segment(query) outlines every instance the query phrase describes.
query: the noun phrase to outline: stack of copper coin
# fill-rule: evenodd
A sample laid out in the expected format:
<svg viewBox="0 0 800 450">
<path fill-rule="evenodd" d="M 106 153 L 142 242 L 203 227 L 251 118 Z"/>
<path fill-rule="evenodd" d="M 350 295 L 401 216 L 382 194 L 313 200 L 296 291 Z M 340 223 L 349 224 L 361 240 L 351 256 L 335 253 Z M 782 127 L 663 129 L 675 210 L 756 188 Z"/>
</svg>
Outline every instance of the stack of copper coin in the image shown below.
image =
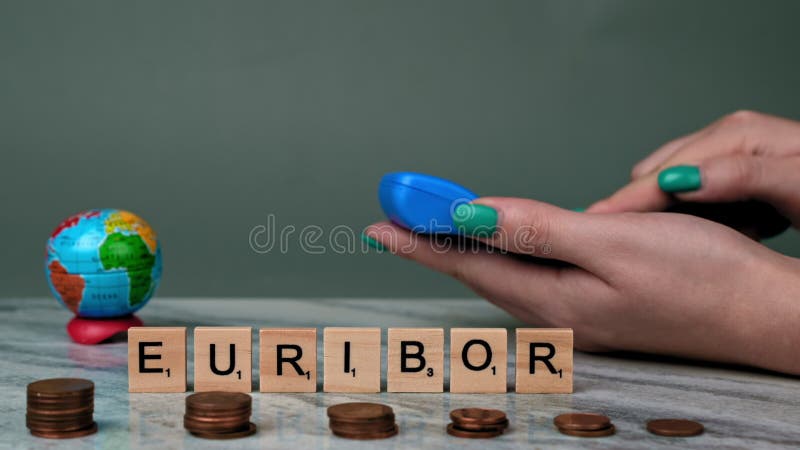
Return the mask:
<svg viewBox="0 0 800 450">
<path fill-rule="evenodd" d="M 373 403 L 354 402 L 330 406 L 327 411 L 330 429 L 334 435 L 345 438 L 363 440 L 388 438 L 396 435 L 399 431 L 392 408 L 386 405 Z"/>
<path fill-rule="evenodd" d="M 615 427 L 611 422 L 610 418 L 604 415 L 592 413 L 566 413 L 558 416 L 554 418 L 554 423 L 557 428 L 562 434 L 579 437 L 604 437 L 613 435 L 615 432 Z"/>
<path fill-rule="evenodd" d="M 32 435 L 45 438 L 59 439 L 80 437 L 92 434 L 97 431 L 97 425 L 93 419 L 94 384 L 91 380 L 68 378 L 42 380 L 31 383 L 27 386 L 27 405 L 26 424 Z"/>
<path fill-rule="evenodd" d="M 451 411 L 450 416 L 452 423 L 448 424 L 447 429 L 447 433 L 453 436 L 464 438 L 492 438 L 503 434 L 509 423 L 505 413 L 502 411 L 494 409 L 474 408 L 462 408 Z"/>
<path fill-rule="evenodd" d="M 248 395 L 243 393 L 223 392 L 205 392 L 189 395 L 186 399 L 186 409 L 184 417 L 184 427 L 192 434 L 198 437 L 209 439 L 231 439 L 249 436 L 256 432 L 256 426 L 250 420 L 252 409 L 252 398 Z"/>
</svg>

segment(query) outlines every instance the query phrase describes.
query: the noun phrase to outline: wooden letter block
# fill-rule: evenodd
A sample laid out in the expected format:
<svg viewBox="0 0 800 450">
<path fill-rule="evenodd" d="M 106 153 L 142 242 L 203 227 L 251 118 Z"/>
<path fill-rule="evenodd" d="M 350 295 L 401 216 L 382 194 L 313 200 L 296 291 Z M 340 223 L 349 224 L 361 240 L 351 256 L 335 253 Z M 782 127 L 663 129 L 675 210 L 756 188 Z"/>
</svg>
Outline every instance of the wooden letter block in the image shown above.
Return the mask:
<svg viewBox="0 0 800 450">
<path fill-rule="evenodd" d="M 503 328 L 452 328 L 451 333 L 450 370 L 450 392 L 457 393 L 505 393 L 507 389 L 507 330 Z"/>
<path fill-rule="evenodd" d="M 128 331 L 128 364 L 129 392 L 185 392 L 187 383 L 186 333 L 186 327 L 131 327 Z"/>
<path fill-rule="evenodd" d="M 260 330 L 260 392 L 316 392 L 317 384 L 317 328 L 273 328 Z"/>
<path fill-rule="evenodd" d="M 380 391 L 381 383 L 381 328 L 324 328 L 324 382 L 323 386 L 325 392 L 350 392 L 373 393 Z"/>
<path fill-rule="evenodd" d="M 443 392 L 444 370 L 444 330 L 440 328 L 389 328 L 388 333 L 387 358 L 387 392 Z"/>
<path fill-rule="evenodd" d="M 516 393 L 573 393 L 573 329 L 535 329 L 525 328 L 516 330 Z"/>
<path fill-rule="evenodd" d="M 199 392 L 208 391 L 251 392 L 252 360 L 251 327 L 196 327 L 194 331 L 195 372 L 194 383 L 194 391 Z"/>
</svg>

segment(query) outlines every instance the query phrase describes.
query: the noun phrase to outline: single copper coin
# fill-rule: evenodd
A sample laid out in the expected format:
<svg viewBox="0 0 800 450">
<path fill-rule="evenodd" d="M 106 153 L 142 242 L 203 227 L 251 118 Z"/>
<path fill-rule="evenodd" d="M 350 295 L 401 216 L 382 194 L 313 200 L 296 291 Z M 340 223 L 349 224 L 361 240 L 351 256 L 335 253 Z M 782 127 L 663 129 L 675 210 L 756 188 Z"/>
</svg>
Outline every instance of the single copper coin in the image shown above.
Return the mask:
<svg viewBox="0 0 800 450">
<path fill-rule="evenodd" d="M 448 434 L 457 437 L 461 438 L 480 439 L 491 438 L 499 436 L 503 434 L 503 429 L 488 431 L 481 431 L 467 430 L 457 427 L 453 422 L 447 425 L 446 430 Z"/>
<path fill-rule="evenodd" d="M 28 393 L 27 398 L 27 402 L 45 405 L 57 405 L 75 403 L 87 403 L 92 402 L 94 398 L 94 392 L 90 392 L 85 394 L 58 396 L 54 396 L 38 395 L 34 393 Z"/>
<path fill-rule="evenodd" d="M 198 410 L 228 411 L 235 410 L 240 410 L 252 406 L 252 398 L 249 394 L 234 392 L 225 392 L 213 391 L 207 392 L 196 393 L 186 397 L 186 406 Z"/>
<path fill-rule="evenodd" d="M 330 406 L 327 410 L 327 414 L 329 418 L 342 422 L 354 422 L 373 421 L 388 420 L 389 417 L 394 417 L 392 408 L 386 405 L 374 403 L 362 402 L 354 402 L 350 403 L 346 403 Z"/>
<path fill-rule="evenodd" d="M 187 430 L 203 432 L 235 432 L 247 428 L 249 421 L 249 417 L 245 417 L 230 421 L 206 422 L 201 422 L 193 421 L 188 418 L 184 418 L 184 426 Z"/>
<path fill-rule="evenodd" d="M 223 433 L 217 433 L 199 432 L 190 431 L 191 434 L 197 437 L 208 439 L 221 440 L 241 438 L 250 436 L 256 433 L 257 429 L 256 425 L 250 421 L 247 428 L 240 431 Z"/>
<path fill-rule="evenodd" d="M 350 433 L 333 430 L 332 431 L 333 434 L 339 437 L 350 439 L 359 440 L 367 440 L 384 439 L 392 437 L 398 434 L 400 428 L 395 424 L 394 427 L 387 431 L 383 431 L 368 433 Z"/>
<path fill-rule="evenodd" d="M 382 422 L 368 422 L 364 424 L 342 423 L 332 421 L 329 425 L 330 429 L 337 432 L 350 433 L 363 433 L 386 432 L 392 430 L 396 425 L 394 421 Z"/>
<path fill-rule="evenodd" d="M 463 423 L 453 422 L 454 426 L 458 428 L 463 430 L 476 431 L 502 431 L 506 429 L 509 425 L 509 421 L 507 419 L 499 423 L 486 425 L 473 423 Z"/>
<path fill-rule="evenodd" d="M 30 405 L 27 409 L 27 414 L 39 417 L 56 416 L 70 416 L 93 413 L 93 404 L 73 409 L 49 409 L 31 408 Z"/>
<path fill-rule="evenodd" d="M 595 430 L 574 430 L 558 428 L 559 432 L 566 435 L 578 437 L 606 437 L 615 434 L 615 427 L 613 424 L 608 427 L 603 429 Z"/>
<path fill-rule="evenodd" d="M 61 418 L 48 418 L 42 419 L 35 416 L 26 415 L 26 425 L 33 427 L 49 427 L 68 426 L 71 424 L 80 424 L 79 428 L 87 426 L 92 423 L 93 419 L 92 414 L 76 416 L 69 416 Z"/>
<path fill-rule="evenodd" d="M 604 415 L 592 413 L 565 413 L 554 418 L 553 422 L 559 429 L 587 431 L 598 430 L 608 428 L 611 424 L 610 418 Z"/>
<path fill-rule="evenodd" d="M 496 409 L 474 408 L 461 408 L 450 411 L 450 419 L 459 424 L 471 423 L 490 424 L 496 424 L 507 420 L 506 414 L 502 411 Z"/>
<path fill-rule="evenodd" d="M 184 416 L 185 419 L 197 422 L 206 422 L 210 423 L 227 422 L 234 422 L 236 421 L 245 422 L 245 423 L 249 421 L 251 414 L 248 410 L 247 412 L 234 415 L 222 416 L 215 416 L 211 417 L 205 416 L 197 416 L 186 414 Z"/>
<path fill-rule="evenodd" d="M 94 383 L 89 380 L 77 378 L 52 378 L 33 382 L 27 385 L 27 389 L 28 397 L 43 398 L 59 398 L 75 396 L 86 396 L 92 394 L 94 390 Z"/>
<path fill-rule="evenodd" d="M 27 401 L 27 408 L 30 409 L 46 411 L 60 411 L 90 408 L 94 405 L 93 398 L 86 401 L 73 401 L 54 403 L 44 403 L 36 401 Z"/>
<path fill-rule="evenodd" d="M 704 426 L 698 422 L 685 419 L 658 419 L 648 421 L 646 425 L 648 431 L 656 435 L 674 437 L 687 437 L 699 435 L 704 432 Z"/>
<path fill-rule="evenodd" d="M 26 413 L 26 420 L 28 420 L 43 423 L 58 423 L 72 421 L 88 421 L 88 423 L 91 423 L 93 415 L 92 413 L 87 413 L 75 415 L 55 416 L 38 416 L 34 414 Z"/>
<path fill-rule="evenodd" d="M 205 409 L 200 409 L 189 406 L 185 407 L 185 414 L 195 417 L 206 417 L 210 418 L 219 417 L 227 417 L 235 415 L 252 414 L 252 407 L 248 406 L 242 408 L 217 410 Z"/>
<path fill-rule="evenodd" d="M 71 431 L 41 431 L 33 429 L 29 430 L 32 435 L 43 438 L 54 439 L 65 439 L 83 437 L 96 433 L 98 429 L 96 422 L 88 427 L 83 429 Z"/>
</svg>

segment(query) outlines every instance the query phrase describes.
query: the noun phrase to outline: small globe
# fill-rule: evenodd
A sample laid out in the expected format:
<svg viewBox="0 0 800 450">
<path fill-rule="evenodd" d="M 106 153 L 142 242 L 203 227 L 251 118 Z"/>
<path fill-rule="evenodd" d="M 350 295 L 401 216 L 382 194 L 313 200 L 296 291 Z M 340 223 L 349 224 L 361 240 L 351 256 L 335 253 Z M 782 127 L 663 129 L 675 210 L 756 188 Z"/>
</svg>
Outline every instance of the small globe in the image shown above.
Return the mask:
<svg viewBox="0 0 800 450">
<path fill-rule="evenodd" d="M 60 303 L 79 316 L 93 318 L 117 317 L 132 313 L 143 307 L 152 296 L 160 281 L 162 266 L 160 245 L 155 232 L 143 219 L 130 212 L 114 209 L 97 209 L 83 212 L 67 218 L 54 230 L 47 242 L 45 272 L 51 290 Z"/>
</svg>

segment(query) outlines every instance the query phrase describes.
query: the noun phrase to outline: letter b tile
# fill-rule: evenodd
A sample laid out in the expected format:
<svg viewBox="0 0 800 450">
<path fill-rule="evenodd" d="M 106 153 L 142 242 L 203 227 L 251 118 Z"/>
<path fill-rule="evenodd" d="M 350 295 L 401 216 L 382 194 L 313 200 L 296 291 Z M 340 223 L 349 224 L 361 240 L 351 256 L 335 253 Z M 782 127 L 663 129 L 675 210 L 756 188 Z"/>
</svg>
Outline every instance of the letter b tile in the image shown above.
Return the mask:
<svg viewBox="0 0 800 450">
<path fill-rule="evenodd" d="M 440 328 L 388 328 L 387 357 L 387 392 L 443 392 L 444 370 L 444 330 Z"/>
</svg>

